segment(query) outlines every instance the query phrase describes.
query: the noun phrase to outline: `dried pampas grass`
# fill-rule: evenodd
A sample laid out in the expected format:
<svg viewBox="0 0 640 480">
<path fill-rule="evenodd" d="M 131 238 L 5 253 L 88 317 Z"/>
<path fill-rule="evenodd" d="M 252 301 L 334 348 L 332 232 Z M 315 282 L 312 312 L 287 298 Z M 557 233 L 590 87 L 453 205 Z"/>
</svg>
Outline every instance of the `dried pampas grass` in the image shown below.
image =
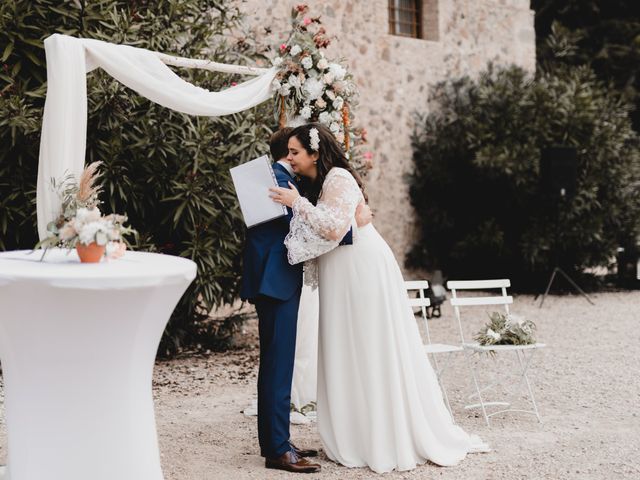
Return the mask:
<svg viewBox="0 0 640 480">
<path fill-rule="evenodd" d="M 103 187 L 96 185 L 97 180 L 99 179 L 101 174 L 97 171 L 102 162 L 97 160 L 86 167 L 81 174 L 78 183 L 78 189 L 76 195 L 77 201 L 84 203 L 93 203 L 93 200 L 97 201 L 97 198 Z"/>
</svg>

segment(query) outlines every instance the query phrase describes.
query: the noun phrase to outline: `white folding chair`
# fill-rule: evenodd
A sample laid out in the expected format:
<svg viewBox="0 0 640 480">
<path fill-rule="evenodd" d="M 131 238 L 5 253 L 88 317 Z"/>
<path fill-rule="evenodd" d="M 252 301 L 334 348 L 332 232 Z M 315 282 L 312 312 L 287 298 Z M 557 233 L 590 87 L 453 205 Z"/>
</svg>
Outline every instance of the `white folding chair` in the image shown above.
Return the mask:
<svg viewBox="0 0 640 480">
<path fill-rule="evenodd" d="M 478 399 L 478 403 L 467 405 L 465 409 L 481 408 L 487 425 L 490 425 L 489 418 L 500 413 L 511 412 L 519 412 L 535 415 L 539 422 L 542 422 L 527 373 L 534 355 L 537 350 L 546 344 L 538 343 L 527 345 L 504 345 L 482 346 L 475 342 L 466 342 L 462 325 L 461 308 L 476 306 L 488 306 L 493 305 L 502 306 L 506 314 L 509 314 L 509 305 L 513 303 L 513 298 L 507 294 L 506 290 L 510 285 L 510 280 L 506 279 L 498 280 L 462 281 L 447 281 L 447 286 L 452 292 L 451 304 L 454 309 L 462 342 L 470 368 L 476 392 L 469 397 Z M 504 379 L 497 377 L 494 382 L 481 388 L 476 370 L 480 355 L 472 355 L 476 353 L 490 353 L 496 354 L 504 352 L 515 352 L 519 369 L 519 381 L 516 389 L 521 389 L 524 383 L 532 406 L 532 410 L 511 408 L 511 403 L 502 401 L 485 401 L 482 393 L 500 384 L 504 384 Z M 458 297 L 459 291 L 480 290 L 487 290 L 490 289 L 501 289 L 501 296 L 470 296 Z M 487 407 L 498 406 L 506 407 L 488 414 Z"/>
<path fill-rule="evenodd" d="M 428 281 L 405 281 L 405 287 L 409 296 L 409 303 L 411 307 L 420 309 L 422 319 L 426 335 L 425 352 L 431 357 L 436 374 L 447 406 L 453 418 L 453 414 L 445 387 L 442 380 L 443 375 L 451 355 L 455 352 L 463 351 L 462 345 L 456 345 L 440 343 L 433 343 L 428 323 L 427 308 L 431 304 L 425 293 L 429 286 Z M 419 297 L 412 297 L 410 293 L 417 291 Z M 438 361 L 437 356 L 441 356 L 441 361 Z"/>
</svg>

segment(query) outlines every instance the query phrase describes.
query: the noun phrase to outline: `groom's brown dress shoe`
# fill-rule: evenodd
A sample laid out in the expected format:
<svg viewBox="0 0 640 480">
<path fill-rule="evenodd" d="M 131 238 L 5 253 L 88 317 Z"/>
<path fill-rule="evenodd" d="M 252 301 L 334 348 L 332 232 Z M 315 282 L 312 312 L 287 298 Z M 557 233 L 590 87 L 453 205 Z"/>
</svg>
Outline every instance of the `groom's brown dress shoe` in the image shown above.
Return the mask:
<svg viewBox="0 0 640 480">
<path fill-rule="evenodd" d="M 296 454 L 301 457 L 314 457 L 318 456 L 318 451 L 314 449 L 301 449 L 297 447 L 292 443 L 290 442 L 291 447 Z"/>
<path fill-rule="evenodd" d="M 291 450 L 276 458 L 266 458 L 265 463 L 266 468 L 273 469 L 278 469 L 296 473 L 315 473 L 320 471 L 321 467 L 320 465 L 311 462 L 299 456 L 292 450 Z"/>
</svg>

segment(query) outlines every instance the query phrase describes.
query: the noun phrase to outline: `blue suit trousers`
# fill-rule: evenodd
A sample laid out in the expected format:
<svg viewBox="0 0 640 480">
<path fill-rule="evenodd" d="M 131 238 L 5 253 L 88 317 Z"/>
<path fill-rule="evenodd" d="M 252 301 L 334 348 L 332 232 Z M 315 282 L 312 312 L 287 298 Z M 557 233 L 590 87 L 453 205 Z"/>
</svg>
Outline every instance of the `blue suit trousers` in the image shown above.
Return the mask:
<svg viewBox="0 0 640 480">
<path fill-rule="evenodd" d="M 261 455 L 270 458 L 279 457 L 290 449 L 289 414 L 290 416 L 291 391 L 295 354 L 298 309 L 300 301 L 301 287 L 289 299 L 285 301 L 261 295 L 255 298 L 255 305 L 259 321 L 260 353 L 260 362 L 258 380 L 258 432 Z"/>
</svg>

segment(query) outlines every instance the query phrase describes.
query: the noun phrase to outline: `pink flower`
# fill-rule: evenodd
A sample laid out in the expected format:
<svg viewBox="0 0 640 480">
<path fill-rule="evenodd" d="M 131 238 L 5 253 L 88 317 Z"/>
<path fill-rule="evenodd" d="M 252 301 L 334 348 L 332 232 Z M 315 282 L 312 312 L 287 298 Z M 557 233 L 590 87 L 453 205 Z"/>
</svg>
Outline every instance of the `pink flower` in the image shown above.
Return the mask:
<svg viewBox="0 0 640 480">
<path fill-rule="evenodd" d="M 283 52 L 287 49 L 287 45 L 284 43 L 280 45 L 280 51 Z"/>
<path fill-rule="evenodd" d="M 236 82 L 231 82 L 231 86 L 233 87 L 238 85 L 238 83 Z"/>
<path fill-rule="evenodd" d="M 68 222 L 61 228 L 59 232 L 59 236 L 61 240 L 66 241 L 71 239 L 77 235 L 75 228 L 75 219 L 73 219 Z"/>
<path fill-rule="evenodd" d="M 365 151 L 363 155 L 364 159 L 364 166 L 369 170 L 373 168 L 373 154 L 370 150 L 366 152 Z"/>
<path fill-rule="evenodd" d="M 126 248 L 126 244 L 123 242 L 110 242 L 107 248 L 108 252 L 108 259 L 116 259 L 120 258 L 125 255 Z"/>
<path fill-rule="evenodd" d="M 305 17 L 303 20 L 303 24 L 306 26 L 308 26 L 311 22 L 312 24 L 312 20 L 309 17 Z"/>
</svg>

